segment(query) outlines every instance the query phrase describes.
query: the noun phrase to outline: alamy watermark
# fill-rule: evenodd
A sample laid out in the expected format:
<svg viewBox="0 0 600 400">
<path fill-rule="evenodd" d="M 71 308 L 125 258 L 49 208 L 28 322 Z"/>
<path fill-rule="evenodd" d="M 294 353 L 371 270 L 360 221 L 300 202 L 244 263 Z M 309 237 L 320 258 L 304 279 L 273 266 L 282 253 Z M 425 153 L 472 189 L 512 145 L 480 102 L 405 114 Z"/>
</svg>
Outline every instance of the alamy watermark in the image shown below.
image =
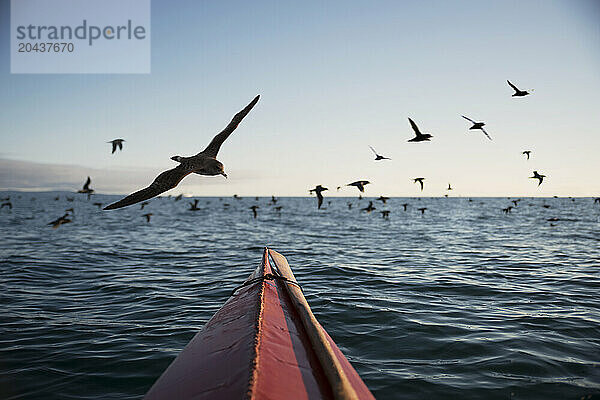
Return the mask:
<svg viewBox="0 0 600 400">
<path fill-rule="evenodd" d="M 11 0 L 11 73 L 150 73 L 150 0 Z"/>
</svg>

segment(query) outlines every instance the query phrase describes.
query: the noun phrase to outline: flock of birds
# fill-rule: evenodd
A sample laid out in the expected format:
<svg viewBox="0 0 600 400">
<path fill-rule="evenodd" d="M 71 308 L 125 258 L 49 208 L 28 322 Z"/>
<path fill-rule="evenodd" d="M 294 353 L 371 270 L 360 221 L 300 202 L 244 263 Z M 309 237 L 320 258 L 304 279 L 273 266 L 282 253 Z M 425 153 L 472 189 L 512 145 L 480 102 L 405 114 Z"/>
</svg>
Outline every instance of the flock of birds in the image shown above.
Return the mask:
<svg viewBox="0 0 600 400">
<path fill-rule="evenodd" d="M 148 204 L 148 200 L 176 187 L 185 177 L 193 173 L 208 176 L 221 175 L 227 179 L 223 164 L 216 159 L 218 153 L 221 146 L 258 102 L 260 98 L 259 94 L 243 109 L 235 115 L 229 124 L 219 133 L 212 140 L 204 150 L 194 156 L 186 157 L 177 155 L 170 158 L 179 165 L 158 175 L 150 185 L 129 195 L 114 203 L 108 205 L 102 210 L 112 210 L 141 203 L 141 210 Z M 422 133 L 417 125 L 412 119 L 408 119 L 415 136 L 407 141 L 415 143 L 429 141 L 434 137 L 429 133 Z M 493 140 L 484 127 L 486 122 L 476 121 L 466 116 L 461 116 L 471 123 L 469 130 L 480 130 L 489 140 Z M 321 209 L 324 199 L 323 192 L 330 189 L 319 184 L 308 192 L 317 196 L 317 208 Z M 52 227 L 56 228 L 64 224 L 72 222 L 72 207 L 64 215 L 49 223 Z M 357 187 L 360 201 L 367 185 L 371 182 L 367 180 L 359 180 L 344 185 Z M 90 186 L 92 179 L 88 176 L 82 188 L 77 192 L 88 195 L 88 201 L 95 192 Z M 508 85 L 514 90 L 513 97 L 523 97 L 529 95 L 530 91 L 522 90 L 507 80 Z M 109 141 L 112 147 L 111 154 L 123 149 L 124 138 Z M 546 175 L 541 174 L 537 171 L 533 171 L 533 175 L 529 178 L 538 180 L 538 187 L 542 184 Z M 379 154 L 373 147 L 369 146 L 375 157 L 375 161 L 390 160 L 392 159 Z M 412 180 L 420 185 L 420 191 L 424 189 L 425 177 L 417 177 Z M 376 209 L 371 200 L 368 205 L 360 211 L 372 212 Z M 194 211 L 199 210 L 197 198 L 190 206 L 190 210 Z M 0 204 L 0 209 L 7 207 L 12 208 L 10 201 L 6 201 Z M 521 153 L 529 160 L 531 155 L 531 150 L 526 150 Z M 250 207 L 256 219 L 258 206 L 254 205 Z M 147 213 L 142 215 L 149 223 L 153 213 Z M 381 211 L 383 218 L 389 218 L 390 210 Z M 377 200 L 385 204 L 388 198 L 381 195 Z M 509 213 L 513 206 L 503 209 L 504 213 Z M 423 207 L 418 209 L 423 215 L 427 208 Z M 277 199 L 273 196 L 270 204 L 275 204 Z M 453 190 L 452 186 L 448 184 L 447 192 Z M 175 201 L 180 200 L 182 195 L 175 197 Z M 100 208 L 102 203 L 93 203 Z M 515 208 L 519 200 L 513 201 Z M 348 203 L 348 208 L 352 208 L 352 203 Z M 408 204 L 403 204 L 405 212 Z M 596 198 L 595 202 L 600 202 L 600 198 Z M 338 192 L 342 186 L 337 186 Z"/>
</svg>

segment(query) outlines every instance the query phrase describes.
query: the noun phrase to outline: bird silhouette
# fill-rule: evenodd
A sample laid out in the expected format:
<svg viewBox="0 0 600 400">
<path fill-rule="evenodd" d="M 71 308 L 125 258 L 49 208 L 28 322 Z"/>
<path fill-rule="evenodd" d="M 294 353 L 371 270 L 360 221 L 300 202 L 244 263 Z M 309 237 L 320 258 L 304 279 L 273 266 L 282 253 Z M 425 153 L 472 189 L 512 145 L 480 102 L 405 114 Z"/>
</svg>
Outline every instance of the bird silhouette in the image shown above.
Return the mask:
<svg viewBox="0 0 600 400">
<path fill-rule="evenodd" d="M 521 153 L 527 156 L 527 160 L 531 159 L 530 158 L 530 155 L 531 151 L 527 150 L 525 151 L 524 151 Z"/>
<path fill-rule="evenodd" d="M 539 183 L 538 184 L 539 187 L 542 184 L 543 180 L 546 176 L 547 175 L 542 175 L 537 172 L 539 171 L 533 171 L 534 176 L 528 178 L 534 179 L 538 179 Z"/>
<path fill-rule="evenodd" d="M 373 206 L 373 202 L 371 201 L 369 201 L 369 203 L 367 207 L 361 209 L 361 211 L 367 211 L 365 212 L 369 213 L 373 211 L 377 209 Z"/>
<path fill-rule="evenodd" d="M 145 201 L 141 203 L 140 206 L 140 210 L 143 210 L 145 206 L 149 204 L 149 202 Z"/>
<path fill-rule="evenodd" d="M 480 130 L 486 135 L 489 140 L 493 140 L 492 139 L 483 127 L 486 124 L 483 122 L 477 122 L 463 115 L 462 117 L 467 120 L 471 122 L 473 125 L 468 129 L 471 130 Z"/>
<path fill-rule="evenodd" d="M 519 89 L 513 84 L 508 80 L 507 81 L 508 85 L 516 92 L 511 96 L 514 97 L 521 97 L 531 94 L 527 91 L 521 90 Z"/>
<path fill-rule="evenodd" d="M 384 160 L 390 160 L 392 159 L 378 154 L 373 147 L 369 146 L 369 147 L 371 150 L 375 155 L 375 161 Z"/>
<path fill-rule="evenodd" d="M 406 211 L 407 211 L 407 208 L 409 204 L 407 203 L 403 203 L 402 206 L 403 206 L 403 210 Z"/>
<path fill-rule="evenodd" d="M 123 146 L 124 139 L 115 139 L 106 143 L 112 143 L 112 150 L 111 154 L 114 154 L 117 149 L 122 150 Z"/>
<path fill-rule="evenodd" d="M 424 182 L 422 182 L 426 179 L 422 177 L 418 177 L 420 178 L 413 178 L 414 183 L 418 183 L 417 182 L 421 185 L 420 186 L 422 192 L 424 187 Z"/>
<path fill-rule="evenodd" d="M 389 218 L 390 211 L 388 210 L 383 210 L 385 211 L 380 211 L 381 215 L 382 213 L 382 218 L 387 219 Z"/>
<path fill-rule="evenodd" d="M 408 118 L 408 119 L 413 130 L 415 134 L 415 137 L 407 141 L 409 142 L 413 142 L 430 141 L 430 138 L 434 137 L 430 134 L 425 134 L 421 133 L 415 122 L 410 118 Z"/>
<path fill-rule="evenodd" d="M 450 183 L 448 183 L 448 188 L 445 190 L 449 191 L 454 189 L 452 188 Z"/>
<path fill-rule="evenodd" d="M 97 208 L 101 208 L 102 207 L 102 203 L 100 202 L 94 202 L 93 205 L 99 207 Z"/>
<path fill-rule="evenodd" d="M 150 223 L 151 216 L 154 214 L 151 213 L 148 213 L 141 215 L 146 218 L 148 224 L 149 223 Z"/>
<path fill-rule="evenodd" d="M 210 176 L 220 175 L 227 177 L 222 164 L 216 157 L 220 148 L 223 143 L 231 134 L 259 100 L 260 96 L 256 96 L 243 110 L 237 113 L 223 131 L 216 135 L 205 149 L 201 152 L 191 157 L 174 156 L 170 159 L 180 163 L 177 167 L 166 171 L 160 174 L 149 186 L 130 195 L 104 208 L 106 210 L 119 208 L 134 204 L 144 200 L 152 198 L 177 186 L 181 180 L 191 173 Z"/>
<path fill-rule="evenodd" d="M 422 208 L 418 208 L 419 211 L 421 211 L 421 214 L 424 215 L 426 209 L 427 211 L 427 208 L 425 207 Z"/>
<path fill-rule="evenodd" d="M 508 206 L 507 208 L 503 208 L 502 211 L 506 214 L 511 213 L 511 211 L 513 208 L 513 206 Z"/>
<path fill-rule="evenodd" d="M 327 190 L 329 189 L 320 185 L 317 185 L 314 189 L 310 189 L 309 192 L 309 193 L 313 194 L 311 193 L 315 192 L 318 200 L 318 209 L 320 209 L 322 205 L 323 201 L 323 197 L 322 192 Z"/>
<path fill-rule="evenodd" d="M 73 222 L 72 221 L 72 220 L 68 218 L 70 214 L 66 213 L 64 215 L 49 223 L 48 224 L 48 225 L 52 225 L 53 229 L 55 229 L 64 224 Z"/>
<path fill-rule="evenodd" d="M 79 193 L 87 194 L 89 200 L 91 195 L 94 193 L 94 190 L 89 187 L 91 183 L 91 179 L 88 175 L 86 182 L 84 184 L 82 189 L 78 190 L 78 194 Z"/>
<path fill-rule="evenodd" d="M 199 201 L 198 199 L 194 199 L 193 203 L 191 202 L 189 202 L 190 207 L 189 210 L 190 211 L 197 211 L 201 209 L 197 206 Z"/>
<path fill-rule="evenodd" d="M 386 204 L 387 200 L 389 200 L 389 197 L 381 196 L 375 200 L 380 201 L 382 201 L 383 204 Z"/>
<path fill-rule="evenodd" d="M 361 181 L 356 181 L 346 185 L 347 186 L 355 186 L 361 193 L 364 192 L 364 186 L 370 183 L 369 181 L 365 180 L 359 180 Z"/>
<path fill-rule="evenodd" d="M 183 193 L 182 193 L 178 195 L 173 199 L 176 201 L 178 201 L 182 199 L 183 195 Z"/>
<path fill-rule="evenodd" d="M 0 205 L 0 209 L 1 209 L 5 207 L 7 207 L 12 210 L 12 206 L 13 207 L 11 202 L 10 201 L 6 201 L 4 202 Z"/>
<path fill-rule="evenodd" d="M 249 208 L 251 209 L 253 213 L 253 216 L 256 220 L 257 216 L 257 209 L 260 207 L 256 205 L 254 205 Z"/>
</svg>

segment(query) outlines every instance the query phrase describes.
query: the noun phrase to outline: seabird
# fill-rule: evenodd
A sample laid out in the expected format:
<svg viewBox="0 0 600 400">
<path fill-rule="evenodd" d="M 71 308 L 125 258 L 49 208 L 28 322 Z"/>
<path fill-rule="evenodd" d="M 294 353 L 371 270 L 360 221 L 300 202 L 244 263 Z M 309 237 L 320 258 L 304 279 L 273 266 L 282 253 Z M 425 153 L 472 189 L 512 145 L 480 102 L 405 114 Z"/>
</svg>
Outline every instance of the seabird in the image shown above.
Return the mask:
<svg viewBox="0 0 600 400">
<path fill-rule="evenodd" d="M 283 206 L 277 206 L 273 208 L 277 211 L 276 212 L 280 213 Z"/>
<path fill-rule="evenodd" d="M 390 217 L 389 216 L 390 211 L 388 210 L 383 210 L 385 211 L 380 211 L 381 215 L 382 213 L 382 218 L 386 219 Z"/>
<path fill-rule="evenodd" d="M 516 200 L 511 200 L 514 205 L 514 207 L 517 207 L 519 202 L 522 200 L 520 199 L 514 199 Z"/>
<path fill-rule="evenodd" d="M 359 180 L 361 181 L 356 181 L 346 185 L 347 186 L 355 186 L 361 193 L 364 192 L 364 186 L 370 183 L 369 181 L 365 180 Z"/>
<path fill-rule="evenodd" d="M 98 206 L 96 207 L 100 208 L 102 207 L 102 203 L 100 202 L 94 202 L 93 205 Z"/>
<path fill-rule="evenodd" d="M 150 222 L 151 216 L 154 214 L 150 213 L 146 213 L 146 214 L 141 215 L 146 218 L 148 224 Z"/>
<path fill-rule="evenodd" d="M 371 150 L 375 155 L 375 161 L 384 160 L 384 159 L 391 160 L 391 158 L 385 157 L 381 155 L 378 154 L 373 147 L 369 146 L 369 147 Z"/>
<path fill-rule="evenodd" d="M 69 215 L 70 214 L 66 213 L 64 215 L 53 221 L 49 223 L 48 224 L 48 225 L 52 225 L 53 229 L 55 229 L 59 227 L 60 225 L 72 222 L 73 221 L 67 218 Z"/>
<path fill-rule="evenodd" d="M 539 171 L 533 171 L 534 176 L 528 178 L 534 179 L 538 179 L 539 181 L 538 185 L 539 187 L 542 183 L 545 176 L 546 177 L 545 175 L 542 175 L 537 172 Z"/>
<path fill-rule="evenodd" d="M 527 156 L 527 160 L 531 159 L 530 158 L 530 155 L 531 151 L 527 150 L 525 151 L 524 151 L 521 153 Z"/>
<path fill-rule="evenodd" d="M 257 209 L 260 207 L 256 205 L 254 205 L 249 208 L 251 209 L 253 213 L 253 216 L 256 220 L 257 216 Z"/>
<path fill-rule="evenodd" d="M 236 194 L 235 195 L 234 193 L 233 198 L 237 200 L 241 200 L 243 198 L 241 197 Z"/>
<path fill-rule="evenodd" d="M 514 97 L 521 97 L 531 94 L 527 91 L 521 90 L 519 89 L 513 84 L 508 80 L 507 81 L 508 85 L 516 92 L 511 96 Z"/>
<path fill-rule="evenodd" d="M 111 154 L 114 154 L 117 149 L 122 150 L 123 146 L 123 144 L 122 143 L 126 140 L 122 139 L 115 139 L 106 143 L 112 143 L 112 150 Z"/>
<path fill-rule="evenodd" d="M 4 208 L 5 207 L 9 207 L 7 208 L 12 209 L 12 203 L 10 201 L 6 201 L 4 202 L 0 205 L 0 209 Z"/>
<path fill-rule="evenodd" d="M 434 137 L 430 134 L 425 134 L 421 133 L 415 122 L 410 118 L 408 118 L 411 126 L 413 130 L 415 133 L 415 137 L 407 141 L 409 142 L 413 142 L 430 141 L 430 138 Z"/>
<path fill-rule="evenodd" d="M 200 210 L 197 206 L 199 201 L 198 199 L 194 199 L 194 202 L 189 202 L 190 207 L 189 210 L 192 211 L 196 211 Z"/>
<path fill-rule="evenodd" d="M 450 183 L 448 183 L 448 188 L 445 190 L 449 191 L 454 189 L 452 188 Z"/>
<path fill-rule="evenodd" d="M 381 196 L 375 200 L 380 201 L 382 201 L 383 204 L 387 204 L 386 203 L 389 198 L 390 197 Z"/>
<path fill-rule="evenodd" d="M 273 205 L 277 203 L 278 199 L 273 195 L 272 194 L 271 201 L 271 202 Z"/>
<path fill-rule="evenodd" d="M 369 205 L 366 207 L 361 209 L 362 211 L 366 211 L 368 213 L 376 209 L 373 205 L 372 201 L 369 201 Z"/>
<path fill-rule="evenodd" d="M 471 122 L 473 125 L 468 129 L 471 130 L 480 130 L 487 136 L 489 140 L 493 140 L 492 139 L 483 127 L 486 124 L 483 122 L 477 122 L 463 115 L 462 117 L 467 120 Z"/>
<path fill-rule="evenodd" d="M 600 197 L 596 197 L 594 200 L 594 203 L 600 203 Z"/>
<path fill-rule="evenodd" d="M 93 192 L 95 191 L 88 186 L 91 184 L 91 179 L 88 175 L 86 182 L 84 184 L 82 189 L 78 190 L 78 193 L 83 193 L 88 195 L 88 201 Z"/>
<path fill-rule="evenodd" d="M 511 211 L 513 207 L 514 206 L 508 206 L 507 208 L 503 208 L 502 211 L 506 214 L 511 213 Z"/>
<path fill-rule="evenodd" d="M 140 209 L 141 210 L 143 210 L 145 206 L 149 204 L 149 202 L 145 201 L 143 202 L 142 202 L 140 206 L 141 206 Z"/>
<path fill-rule="evenodd" d="M 183 193 L 180 194 L 173 199 L 176 201 L 178 201 L 182 199 L 183 195 Z"/>
<path fill-rule="evenodd" d="M 194 156 L 188 157 L 184 157 L 177 155 L 170 158 L 180 164 L 176 167 L 160 174 L 149 186 L 130 195 L 104 208 L 106 210 L 119 208 L 134 204 L 144 200 L 152 198 L 177 186 L 181 180 L 191 173 L 210 176 L 221 175 L 227 177 L 221 162 L 215 159 L 222 144 L 238 126 L 242 119 L 246 116 L 259 100 L 260 96 L 256 96 L 243 110 L 237 113 L 223 131 L 216 135 L 205 149 Z"/>
<path fill-rule="evenodd" d="M 409 204 L 407 203 L 403 203 L 402 206 L 403 206 L 403 210 L 406 211 L 407 211 L 407 207 Z"/>
<path fill-rule="evenodd" d="M 348 209 L 351 209 L 353 204 L 350 202 L 347 203 Z"/>
<path fill-rule="evenodd" d="M 423 216 L 426 209 L 427 211 L 427 208 L 425 207 L 417 209 L 420 211 L 421 211 L 421 212 Z"/>
<path fill-rule="evenodd" d="M 323 202 L 323 197 L 322 192 L 327 190 L 329 189 L 320 185 L 317 185 L 314 189 L 310 189 L 309 192 L 311 195 L 314 191 L 315 192 L 318 200 L 318 209 L 320 209 Z"/>
<path fill-rule="evenodd" d="M 424 182 L 422 181 L 426 178 L 421 177 L 419 178 L 413 178 L 414 183 L 420 182 L 418 183 L 420 183 L 421 191 L 423 191 L 424 186 Z"/>
</svg>

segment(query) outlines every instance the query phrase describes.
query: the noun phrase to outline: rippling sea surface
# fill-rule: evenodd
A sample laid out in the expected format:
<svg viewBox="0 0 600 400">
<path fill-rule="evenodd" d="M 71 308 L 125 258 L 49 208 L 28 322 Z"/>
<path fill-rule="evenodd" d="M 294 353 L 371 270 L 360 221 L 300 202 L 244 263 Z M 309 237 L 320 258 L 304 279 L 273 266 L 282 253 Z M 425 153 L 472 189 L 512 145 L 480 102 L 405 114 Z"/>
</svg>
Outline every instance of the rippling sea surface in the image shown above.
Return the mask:
<svg viewBox="0 0 600 400">
<path fill-rule="evenodd" d="M 286 256 L 315 314 L 378 399 L 561 399 L 600 398 L 600 205 L 589 198 L 523 198 L 509 215 L 501 210 L 512 204 L 508 198 L 392 198 L 386 206 L 375 200 L 376 212 L 359 212 L 370 199 L 326 198 L 323 210 L 317 210 L 315 198 L 279 198 L 280 213 L 269 204 L 270 198 L 199 198 L 200 211 L 189 211 L 188 199 L 158 198 L 141 211 L 139 205 L 116 211 L 101 211 L 93 202 L 109 203 L 120 196 L 95 195 L 89 202 L 85 196 L 61 193 L 2 193 L 1 198 L 10 195 L 14 209 L 0 209 L 0 399 L 140 399 L 179 352 L 259 263 L 266 244 Z M 53 230 L 47 223 L 74 207 L 74 221 Z M 250 206 L 259 204 L 258 218 L 254 220 Z M 383 219 L 380 210 L 391 210 L 389 220 Z M 153 212 L 150 224 L 140 215 Z M 424 216 L 417 209 L 427 207 Z"/>
</svg>

